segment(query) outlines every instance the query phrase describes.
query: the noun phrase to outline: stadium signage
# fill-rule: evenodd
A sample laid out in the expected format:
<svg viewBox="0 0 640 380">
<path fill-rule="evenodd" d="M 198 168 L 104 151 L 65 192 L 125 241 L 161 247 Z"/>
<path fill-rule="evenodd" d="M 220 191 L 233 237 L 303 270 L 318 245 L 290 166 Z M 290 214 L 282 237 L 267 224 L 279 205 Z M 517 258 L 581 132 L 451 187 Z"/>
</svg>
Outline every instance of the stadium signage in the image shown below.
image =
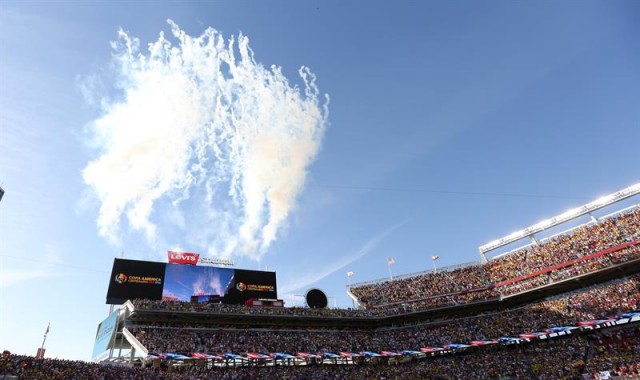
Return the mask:
<svg viewBox="0 0 640 380">
<path fill-rule="evenodd" d="M 128 276 L 128 282 L 130 283 L 147 284 L 160 285 L 162 282 L 162 278 L 158 277 L 140 276 Z"/>
<path fill-rule="evenodd" d="M 172 264 L 193 265 L 197 264 L 199 258 L 199 254 L 195 253 L 168 251 L 168 262 Z"/>
<path fill-rule="evenodd" d="M 247 284 L 246 286 L 246 290 L 252 291 L 267 292 L 273 292 L 274 290 L 274 286 L 272 285 L 261 285 L 251 284 Z"/>
<path fill-rule="evenodd" d="M 224 265 L 231 266 L 235 265 L 233 261 L 225 259 L 207 258 L 201 258 L 199 263 L 206 264 L 211 264 Z"/>
</svg>

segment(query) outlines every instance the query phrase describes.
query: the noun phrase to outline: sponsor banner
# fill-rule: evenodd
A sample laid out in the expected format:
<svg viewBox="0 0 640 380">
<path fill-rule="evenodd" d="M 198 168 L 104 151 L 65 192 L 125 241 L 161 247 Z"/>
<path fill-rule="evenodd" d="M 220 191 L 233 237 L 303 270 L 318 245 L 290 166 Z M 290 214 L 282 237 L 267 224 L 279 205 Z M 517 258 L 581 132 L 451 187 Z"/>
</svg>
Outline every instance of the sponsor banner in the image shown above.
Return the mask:
<svg viewBox="0 0 640 380">
<path fill-rule="evenodd" d="M 232 261 L 227 259 L 223 259 L 211 258 L 202 257 L 201 259 L 200 257 L 200 263 L 205 264 L 224 265 L 229 266 L 233 266 L 236 264 Z"/>
<path fill-rule="evenodd" d="M 92 361 L 99 361 L 107 357 L 108 357 L 108 353 L 109 345 L 114 335 L 118 318 L 118 309 L 110 315 L 104 321 L 99 324 L 96 335 L 92 357 Z"/>
<path fill-rule="evenodd" d="M 172 251 L 168 251 L 168 261 L 170 264 L 197 265 L 200 254 L 195 253 L 181 252 Z"/>
</svg>

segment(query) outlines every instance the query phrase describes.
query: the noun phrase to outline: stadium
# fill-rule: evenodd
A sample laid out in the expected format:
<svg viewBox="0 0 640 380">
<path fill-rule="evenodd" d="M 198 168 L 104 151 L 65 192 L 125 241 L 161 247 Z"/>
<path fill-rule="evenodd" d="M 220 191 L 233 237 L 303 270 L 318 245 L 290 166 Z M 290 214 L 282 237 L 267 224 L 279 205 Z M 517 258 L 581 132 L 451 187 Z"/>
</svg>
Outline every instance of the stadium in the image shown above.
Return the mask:
<svg viewBox="0 0 640 380">
<path fill-rule="evenodd" d="M 227 261 L 214 265 L 198 264 L 199 256 L 191 253 L 169 252 L 169 263 L 114 259 L 105 302 L 114 306 L 109 316 L 97 326 L 92 363 L 16 356 L 6 352 L 1 360 L 0 373 L 7 378 L 202 379 L 206 378 L 227 379 L 282 378 L 291 379 L 406 379 L 410 378 L 561 379 L 637 378 L 640 374 L 640 205 L 637 201 L 639 183 L 479 247 L 480 261 L 437 269 L 433 256 L 434 270 L 347 285 L 346 292 L 353 301 L 353 309 L 327 308 L 327 297 L 321 289 L 310 289 L 306 296 L 307 307 L 288 307 L 278 298 L 276 272 L 232 269 Z M 493 254 L 514 244 L 520 247 Z"/>
</svg>

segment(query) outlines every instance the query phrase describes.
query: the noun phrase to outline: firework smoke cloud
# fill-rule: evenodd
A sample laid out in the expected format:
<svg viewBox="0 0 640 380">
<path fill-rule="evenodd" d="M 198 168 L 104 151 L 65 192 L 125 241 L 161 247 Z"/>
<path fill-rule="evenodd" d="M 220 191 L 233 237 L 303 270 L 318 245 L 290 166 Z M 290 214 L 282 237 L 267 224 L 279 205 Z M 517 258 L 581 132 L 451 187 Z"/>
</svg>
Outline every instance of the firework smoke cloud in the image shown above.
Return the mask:
<svg viewBox="0 0 640 380">
<path fill-rule="evenodd" d="M 327 123 L 329 97 L 320 95 L 314 75 L 304 66 L 299 71 L 301 86 L 291 86 L 278 66 L 265 67 L 256 60 L 245 35 L 226 39 L 216 30 L 209 28 L 200 37 L 189 36 L 170 20 L 172 38 L 168 39 L 163 34 L 144 51 L 138 40 L 121 31 L 112 46 L 117 76 L 113 95 L 101 102 L 102 114 L 89 125 L 91 144 L 98 154 L 83 170 L 83 179 L 99 200 L 97 226 L 100 234 L 115 244 L 122 244 L 123 229 L 142 233 L 150 246 L 157 246 L 165 236 L 183 235 L 190 246 L 219 257 L 246 256 L 258 261 L 278 235 L 291 212 L 304 185 L 309 166 L 317 156 Z"/>
</svg>

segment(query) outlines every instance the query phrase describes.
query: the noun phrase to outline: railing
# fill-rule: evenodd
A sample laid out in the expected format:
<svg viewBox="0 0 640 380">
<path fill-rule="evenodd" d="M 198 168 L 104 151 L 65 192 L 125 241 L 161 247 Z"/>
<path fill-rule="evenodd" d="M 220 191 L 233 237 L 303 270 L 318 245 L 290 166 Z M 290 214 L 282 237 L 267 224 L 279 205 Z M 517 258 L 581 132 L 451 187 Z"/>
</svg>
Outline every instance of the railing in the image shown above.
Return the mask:
<svg viewBox="0 0 640 380">
<path fill-rule="evenodd" d="M 554 265 L 538 271 L 530 273 L 526 275 L 496 283 L 496 287 L 501 287 L 505 286 L 543 274 L 570 266 L 579 262 L 585 261 L 600 257 L 604 255 L 618 251 L 636 245 L 640 244 L 640 241 L 635 241 L 626 243 L 603 250 L 597 252 L 583 257 L 578 259 L 571 260 L 563 263 Z"/>
<path fill-rule="evenodd" d="M 498 288 L 510 285 L 548 273 L 572 266 L 578 263 L 591 260 L 638 245 L 640 245 L 640 239 L 605 249 L 599 251 L 577 259 L 571 260 L 558 264 L 521 276 L 499 282 L 495 284 L 487 283 L 488 286 L 471 289 L 464 289 L 458 292 L 453 292 L 441 294 L 435 294 L 423 297 L 382 303 L 370 306 L 375 309 L 397 305 L 415 303 L 437 299 L 444 298 L 496 289 L 497 293 L 500 292 Z M 412 277 L 416 275 L 414 275 L 404 277 Z"/>
</svg>

